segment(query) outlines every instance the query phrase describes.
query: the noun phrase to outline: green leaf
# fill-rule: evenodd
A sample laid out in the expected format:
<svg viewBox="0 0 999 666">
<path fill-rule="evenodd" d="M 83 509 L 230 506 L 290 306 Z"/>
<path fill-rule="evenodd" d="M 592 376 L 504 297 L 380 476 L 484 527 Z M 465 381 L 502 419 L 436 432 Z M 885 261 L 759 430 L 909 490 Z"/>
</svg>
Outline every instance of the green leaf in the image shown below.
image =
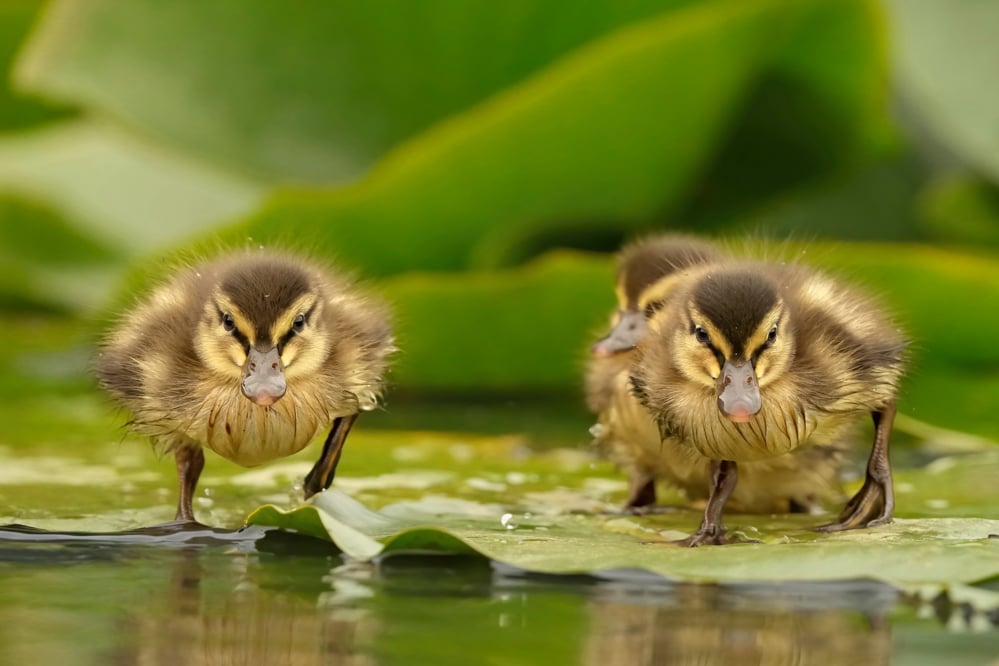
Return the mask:
<svg viewBox="0 0 999 666">
<path fill-rule="evenodd" d="M 594 228 L 594 220 L 612 220 L 618 229 L 634 227 L 683 196 L 714 149 L 739 100 L 766 65 L 775 47 L 774 30 L 783 35 L 797 16 L 800 3 L 773 1 L 710 2 L 623 28 L 575 52 L 533 76 L 393 150 L 361 183 L 332 191 L 282 191 L 253 219 L 232 229 L 228 238 L 289 241 L 330 252 L 371 274 L 384 275 L 412 269 L 441 270 L 502 265 L 521 258 L 523 240 L 552 224 L 563 239 L 580 229 Z"/>
<path fill-rule="evenodd" d="M 928 585 L 960 585 L 984 581 L 999 575 L 999 539 L 990 539 L 989 534 L 999 534 L 999 497 L 994 484 L 983 486 L 981 481 L 999 473 L 999 454 L 942 459 L 924 469 L 897 472 L 898 510 L 901 516 L 890 526 L 823 535 L 809 529 L 822 520 L 817 517 L 727 515 L 729 528 L 763 542 L 694 549 L 679 548 L 665 542 L 690 532 L 699 521 L 698 511 L 681 509 L 648 516 L 609 515 L 594 507 L 593 490 L 600 487 L 591 473 L 565 468 L 556 455 L 496 458 L 500 451 L 485 449 L 484 460 L 492 460 L 493 478 L 504 479 L 504 471 L 549 477 L 554 481 L 547 491 L 499 482 L 493 491 L 500 504 L 488 503 L 489 491 L 478 501 L 449 499 L 440 492 L 413 500 L 389 503 L 375 513 L 339 490 L 326 491 L 314 504 L 289 513 L 257 510 L 248 522 L 300 530 L 303 523 L 313 525 L 324 517 L 335 522 L 327 537 L 351 555 L 353 534 L 343 535 L 347 525 L 384 545 L 377 555 L 402 555 L 428 551 L 466 555 L 470 552 L 529 571 L 562 574 L 587 574 L 642 569 L 676 580 L 707 582 L 757 582 L 874 579 L 911 590 Z M 368 490 L 365 495 L 382 505 L 385 491 Z M 582 514 L 572 506 L 587 501 L 592 508 Z"/>
<path fill-rule="evenodd" d="M 27 35 L 31 26 L 43 4 L 43 0 L 5 0 L 0 6 L 0 72 L 2 76 L 0 83 L 0 133 L 14 131 L 57 119 L 72 113 L 67 107 L 47 103 L 19 94 L 9 88 L 9 75 L 17 50 Z"/>
<path fill-rule="evenodd" d="M 967 174 L 940 178 L 930 183 L 917 201 L 922 227 L 933 237 L 946 241 L 981 247 L 999 248 L 999 187 Z"/>
<path fill-rule="evenodd" d="M 570 1 L 536 3 L 520 0 L 482 7 L 452 1 L 372 3 L 306 1 L 290 7 L 277 3 L 216 2 L 210 6 L 190 1 L 164 3 L 148 0 L 121 3 L 106 0 L 84 3 L 54 2 L 18 67 L 18 80 L 29 89 L 99 108 L 187 150 L 243 165 L 274 178 L 327 182 L 355 178 L 392 146 L 489 97 L 593 39 L 686 2 L 682 0 L 640 0 L 633 2 L 592 2 L 583 8 Z"/>
<path fill-rule="evenodd" d="M 246 213 L 258 204 L 263 191 L 258 183 L 213 169 L 188 157 L 174 153 L 114 126 L 90 120 L 79 120 L 60 123 L 29 133 L 0 138 L 0 188 L 23 194 L 57 209 L 76 230 L 77 234 L 135 255 L 178 242 L 230 218 Z"/>
<path fill-rule="evenodd" d="M 813 5 L 775 56 L 772 63 L 739 106 L 738 112 L 722 143 L 684 205 L 668 218 L 677 225 L 699 229 L 727 227 L 772 198 L 782 199 L 852 178 L 854 170 L 867 168 L 872 158 L 881 161 L 895 144 L 895 131 L 888 114 L 886 46 L 886 32 L 880 4 L 872 0 L 848 0 Z M 862 228 L 868 238 L 873 231 L 870 223 L 851 224 L 851 218 L 836 218 L 835 237 L 850 237 L 851 227 Z M 819 231 L 822 220 L 806 214 L 794 219 L 796 233 Z M 880 216 L 875 232 L 884 226 L 884 216 Z"/>
<path fill-rule="evenodd" d="M 944 3 L 927 0 L 891 0 L 886 3 L 894 30 L 893 49 L 897 75 L 902 97 L 908 107 L 949 150 L 974 168 L 988 175 L 993 183 L 999 183 L 999 134 L 994 130 L 999 124 L 999 91 L 992 83 L 999 61 L 999 44 L 994 38 L 994 27 L 999 24 L 999 4 L 977 0 L 956 0 Z"/>
<path fill-rule="evenodd" d="M 460 279 L 444 274 L 407 274 L 382 282 L 382 289 L 396 309 L 397 339 L 403 352 L 398 355 L 391 380 L 410 389 L 465 391 L 499 391 L 526 388 L 534 390 L 577 384 L 581 358 L 594 339 L 595 328 L 605 322 L 613 305 L 613 269 L 606 257 L 565 252 L 550 254 L 519 269 L 467 273 Z"/>
<path fill-rule="evenodd" d="M 87 305 L 92 307 L 100 298 L 99 289 L 109 289 L 113 273 L 110 267 L 121 258 L 113 250 L 81 233 L 53 210 L 23 197 L 0 192 L 0 303 L 0 310 L 38 307 L 74 310 Z"/>
</svg>

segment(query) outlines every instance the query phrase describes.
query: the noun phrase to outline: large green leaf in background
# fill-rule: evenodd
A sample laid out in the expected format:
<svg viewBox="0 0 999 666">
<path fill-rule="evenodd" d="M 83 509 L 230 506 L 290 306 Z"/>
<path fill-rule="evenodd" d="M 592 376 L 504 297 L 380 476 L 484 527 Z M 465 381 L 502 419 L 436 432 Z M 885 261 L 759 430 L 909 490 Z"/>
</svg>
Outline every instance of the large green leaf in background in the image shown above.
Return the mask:
<svg viewBox="0 0 999 666">
<path fill-rule="evenodd" d="M 864 28 L 872 19 L 865 3 L 710 2 L 617 32 L 480 106 L 396 150 L 358 186 L 327 193 L 282 193 L 254 220 L 233 230 L 232 237 L 279 238 L 302 234 L 310 244 L 337 252 L 344 260 L 379 274 L 409 269 L 447 269 L 504 265 L 524 258 L 540 236 L 579 244 L 580 236 L 621 234 L 682 201 L 717 146 L 735 111 L 762 74 L 792 59 L 775 29 L 785 24 L 795 44 L 819 36 L 803 7 L 825 16 L 838 12 Z M 869 132 L 880 136 L 884 126 L 871 118 L 870 108 L 876 106 L 868 72 L 880 70 L 878 52 L 860 49 L 868 57 L 850 86 L 826 84 L 824 93 L 855 114 L 840 114 L 831 152 L 855 154 Z M 826 71 L 806 58 L 784 77 L 821 89 Z M 867 45 L 871 30 L 844 29 L 837 44 L 841 48 L 858 40 Z M 756 162 L 777 159 L 759 150 L 757 160 L 744 165 L 743 176 L 763 170 Z"/>
<path fill-rule="evenodd" d="M 403 0 L 374 3 L 305 1 L 296 3 L 227 1 L 214 3 L 94 0 L 53 3 L 45 26 L 20 63 L 17 79 L 29 89 L 104 109 L 129 124 L 195 152 L 277 179 L 335 182 L 358 176 L 391 147 L 532 73 L 593 38 L 685 3 L 690 0 L 640 0 L 590 3 L 513 1 L 485 6 L 450 0 L 414 3 Z"/>
<path fill-rule="evenodd" d="M 451 269 L 498 264 L 504 249 L 525 233 L 525 227 L 577 219 L 630 219 L 633 224 L 682 192 L 715 143 L 733 107 L 766 60 L 786 2 L 711 2 L 618 31 L 391 153 L 362 183 L 333 192 L 284 192 L 247 224 L 233 230 L 232 235 L 267 239 L 301 233 L 310 244 L 337 251 L 343 260 L 378 274 L 417 269 Z M 690 67 L 694 61 L 711 70 L 709 77 Z"/>
<path fill-rule="evenodd" d="M 309 118 L 356 118 L 350 140 L 367 141 L 370 125 L 390 129 L 372 141 L 365 165 L 404 137 L 366 181 L 342 190 L 281 193 L 256 219 L 233 230 L 229 238 L 280 239 L 316 246 L 374 274 L 416 268 L 455 268 L 510 263 L 532 253 L 532 246 L 589 233 L 614 237 L 680 202 L 763 75 L 780 82 L 782 93 L 764 126 L 800 128 L 780 145 L 775 141 L 733 174 L 730 185 L 777 167 L 771 187 L 788 186 L 802 172 L 812 178 L 847 164 L 884 138 L 883 62 L 878 15 L 871 1 L 717 0 L 660 13 L 643 4 L 576 7 L 502 5 L 510 17 L 472 16 L 458 4 L 408 10 L 310 7 L 315 25 L 338 13 L 350 26 L 364 11 L 367 28 L 354 36 L 310 34 L 268 61 L 274 24 L 292 35 L 305 28 L 297 11 L 274 17 L 266 5 L 240 6 L 221 43 L 214 27 L 226 10 L 210 15 L 142 2 L 125 5 L 57 3 L 21 63 L 20 79 L 27 88 L 82 100 L 193 152 L 211 153 L 219 141 L 240 152 L 241 164 L 253 165 L 270 150 L 282 151 L 298 170 L 314 168 L 317 151 L 344 148 L 324 133 L 329 129 L 295 117 L 307 105 Z M 423 66 L 426 55 L 434 80 L 446 70 L 448 90 L 394 105 L 392 96 L 412 83 L 394 70 L 394 84 L 376 88 L 383 68 Z M 401 17 L 413 25 L 412 35 L 382 43 Z M 245 64 L 250 43 L 255 76 L 225 75 Z M 355 69 L 340 73 L 343 60 L 333 43 L 346 44 Z M 492 59 L 509 39 L 517 42 L 511 62 Z M 456 58 L 472 45 L 490 51 L 490 58 Z M 185 43 L 210 43 L 176 53 L 176 33 L 184 27 Z M 112 36 L 118 44 L 112 69 L 101 45 Z M 264 85 L 272 76 L 296 74 L 288 85 Z M 338 89 L 356 76 L 371 89 Z M 435 125 L 413 121 L 432 106 Z M 822 150 L 796 146 L 822 136 Z M 442 52 L 449 56 L 447 69 L 431 66 Z M 207 86 L 205 103 L 189 86 Z M 432 29 L 437 23 L 456 26 L 450 33 Z M 412 129 L 386 138 L 407 122 Z M 166 131 L 163 122 L 184 128 Z M 364 90 L 385 95 L 374 100 Z"/>
<path fill-rule="evenodd" d="M 220 170 L 113 125 L 91 120 L 72 120 L 29 132 L 0 138 L 0 182 L 4 188 L 38 199 L 59 210 L 78 231 L 98 242 L 120 248 L 124 257 L 144 256 L 166 246 L 174 246 L 235 216 L 246 214 L 257 206 L 264 190 L 261 185 Z"/>
<path fill-rule="evenodd" d="M 0 5 L 0 73 L 4 74 L 0 82 L 0 133 L 12 132 L 42 123 L 64 117 L 70 113 L 68 109 L 34 99 L 29 99 L 9 89 L 7 73 L 11 68 L 18 47 L 25 37 L 38 11 L 42 5 L 42 0 L 5 0 Z"/>
<path fill-rule="evenodd" d="M 55 308 L 73 311 L 83 306 L 94 306 L 95 292 L 110 289 L 117 274 L 109 270 L 109 265 L 121 259 L 114 250 L 84 234 L 57 213 L 46 206 L 21 196 L 0 190 L 0 309 Z"/>
<path fill-rule="evenodd" d="M 952 154 L 990 177 L 994 184 L 999 181 L 999 88 L 990 84 L 999 66 L 999 42 L 995 38 L 996 27 L 999 23 L 999 3 L 982 0 L 953 0 L 949 2 L 930 0 L 886 0 L 893 31 L 893 50 L 899 87 L 908 111 L 917 117 Z"/>
</svg>

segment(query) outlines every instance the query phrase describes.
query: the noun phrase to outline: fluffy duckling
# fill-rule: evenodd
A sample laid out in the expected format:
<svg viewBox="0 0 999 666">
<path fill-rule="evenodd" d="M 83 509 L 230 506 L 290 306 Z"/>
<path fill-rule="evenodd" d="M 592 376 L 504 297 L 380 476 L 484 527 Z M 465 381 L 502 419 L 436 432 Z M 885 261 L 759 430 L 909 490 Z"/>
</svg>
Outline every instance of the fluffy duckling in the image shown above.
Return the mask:
<svg viewBox="0 0 999 666">
<path fill-rule="evenodd" d="M 713 246 L 701 240 L 679 234 L 664 234 L 632 243 L 623 249 L 618 260 L 616 290 L 619 306 L 612 319 L 612 331 L 593 346 L 586 379 L 587 405 L 598 416 L 594 432 L 596 446 L 629 475 L 629 494 L 624 508 L 632 510 L 656 504 L 656 479 L 662 480 L 684 491 L 690 499 L 707 499 L 712 461 L 675 437 L 663 438 L 652 414 L 633 395 L 629 373 L 638 353 L 634 350 L 646 333 L 647 319 L 664 306 L 690 270 L 723 260 L 723 255 Z M 741 511 L 761 513 L 812 510 L 841 496 L 839 473 L 844 455 L 840 446 L 813 447 L 744 465 L 742 482 L 733 492 L 731 503 Z"/>
<path fill-rule="evenodd" d="M 322 429 L 331 428 L 320 458 L 305 479 L 305 498 L 330 486 L 346 437 L 359 412 L 375 408 L 382 390 L 388 355 L 395 349 L 385 306 L 356 292 L 347 279 L 293 255 L 262 250 L 233 253 L 182 271 L 130 309 L 103 341 L 95 367 L 101 386 L 134 415 L 130 426 L 174 453 L 180 489 L 176 521 L 195 521 L 191 502 L 204 464 L 204 447 L 240 465 L 254 466 L 301 451 Z"/>
<path fill-rule="evenodd" d="M 637 396 L 655 416 L 664 439 L 678 439 L 712 461 L 709 499 L 699 530 L 681 543 L 690 546 L 727 543 L 721 515 L 729 497 L 736 490 L 739 467 L 811 447 L 838 441 L 861 414 L 872 414 L 876 430 L 864 485 L 849 502 L 837 520 L 818 529 L 832 531 L 884 524 L 892 519 L 894 501 L 888 446 L 898 385 L 903 373 L 906 338 L 872 300 L 802 266 L 747 262 L 729 262 L 701 267 L 680 285 L 663 308 L 653 316 L 633 367 L 632 382 Z"/>
</svg>

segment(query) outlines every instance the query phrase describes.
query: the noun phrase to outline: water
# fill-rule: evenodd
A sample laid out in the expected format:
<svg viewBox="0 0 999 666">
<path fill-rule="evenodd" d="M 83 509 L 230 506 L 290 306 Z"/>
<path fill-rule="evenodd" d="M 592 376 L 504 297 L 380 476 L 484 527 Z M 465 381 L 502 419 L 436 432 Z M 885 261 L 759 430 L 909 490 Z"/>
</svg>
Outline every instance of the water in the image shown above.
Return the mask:
<svg viewBox="0 0 999 666">
<path fill-rule="evenodd" d="M 370 565 L 345 561 L 318 541 L 284 533 L 256 532 L 223 538 L 202 535 L 186 540 L 150 542 L 147 534 L 104 542 L 77 540 L 0 541 L 0 615 L 4 637 L 0 644 L 0 663 L 121 664 L 531 664 L 644 665 L 673 663 L 878 664 L 986 663 L 997 654 L 995 633 L 954 625 L 910 605 L 889 587 L 865 582 L 803 585 L 711 586 L 674 583 L 627 571 L 609 578 L 537 576 L 477 559 L 453 557 L 391 558 Z"/>
</svg>

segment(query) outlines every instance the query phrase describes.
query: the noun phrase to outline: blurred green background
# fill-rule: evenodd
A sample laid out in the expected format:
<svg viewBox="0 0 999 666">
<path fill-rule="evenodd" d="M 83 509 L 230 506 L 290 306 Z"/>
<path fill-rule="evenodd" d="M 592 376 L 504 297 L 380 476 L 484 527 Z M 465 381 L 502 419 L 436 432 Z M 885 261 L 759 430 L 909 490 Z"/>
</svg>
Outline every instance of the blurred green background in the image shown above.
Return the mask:
<svg viewBox="0 0 999 666">
<path fill-rule="evenodd" d="M 382 291 L 396 308 L 399 347 L 391 397 L 577 399 L 586 349 L 612 308 L 612 253 L 624 239 L 655 230 L 680 229 L 725 238 L 768 236 L 799 243 L 805 258 L 879 292 L 915 337 L 915 364 L 899 405 L 909 427 L 929 436 L 950 431 L 999 441 L 999 313 L 999 89 L 993 82 L 999 63 L 999 3 L 982 0 L 562 0 L 474 3 L 461 0 L 319 1 L 4 0 L 0 7 L 0 63 L 7 76 L 0 97 L 0 313 L 3 317 L 2 394 L 88 381 L 85 348 L 113 310 L 178 253 L 249 243 L 298 247 L 351 268 Z"/>
</svg>

